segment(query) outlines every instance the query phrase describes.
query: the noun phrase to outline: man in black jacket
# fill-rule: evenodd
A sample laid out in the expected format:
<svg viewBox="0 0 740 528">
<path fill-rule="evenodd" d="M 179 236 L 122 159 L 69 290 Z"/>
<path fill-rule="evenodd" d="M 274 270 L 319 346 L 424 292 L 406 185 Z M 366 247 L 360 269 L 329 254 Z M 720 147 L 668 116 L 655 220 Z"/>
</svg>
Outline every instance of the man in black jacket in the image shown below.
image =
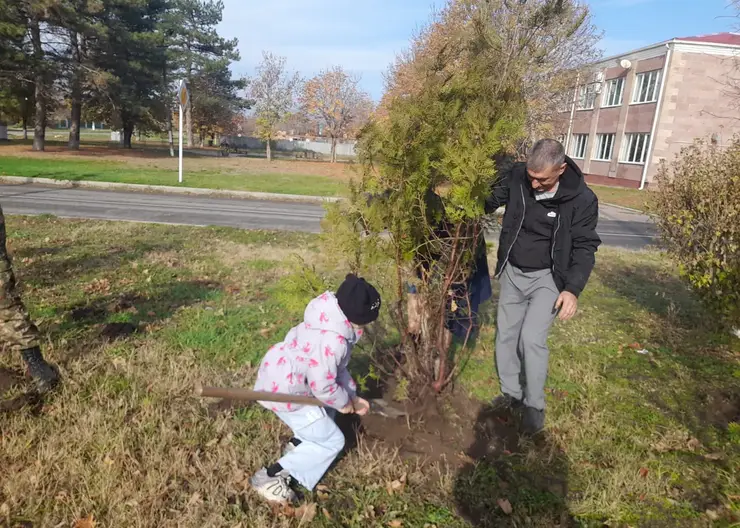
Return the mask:
<svg viewBox="0 0 740 528">
<path fill-rule="evenodd" d="M 498 180 L 487 203 L 487 212 L 492 212 L 501 206 L 506 206 L 500 237 L 496 275 L 501 284 L 497 321 L 496 344 L 496 362 L 502 393 L 495 404 L 524 410 L 523 427 L 525 433 L 534 434 L 544 429 L 545 385 L 548 369 L 549 351 L 547 345 L 549 330 L 556 316 L 565 321 L 576 313 L 579 295 L 585 287 L 595 262 L 595 253 L 601 241 L 595 231 L 598 218 L 598 202 L 594 193 L 587 187 L 582 173 L 576 164 L 565 155 L 564 148 L 557 140 L 545 139 L 537 142 L 531 150 L 526 163 L 517 163 Z M 523 386 L 521 381 L 522 363 L 524 368 Z"/>
</svg>

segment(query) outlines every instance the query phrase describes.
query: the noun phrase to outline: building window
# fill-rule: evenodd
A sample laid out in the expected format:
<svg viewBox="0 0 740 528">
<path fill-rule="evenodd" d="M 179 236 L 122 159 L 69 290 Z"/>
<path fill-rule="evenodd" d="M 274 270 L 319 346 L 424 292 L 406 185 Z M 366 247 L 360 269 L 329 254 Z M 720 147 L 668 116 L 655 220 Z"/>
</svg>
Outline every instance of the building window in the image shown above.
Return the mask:
<svg viewBox="0 0 740 528">
<path fill-rule="evenodd" d="M 649 72 L 641 73 L 636 76 L 635 86 L 632 103 L 646 103 L 658 101 L 657 100 L 660 82 L 660 70 L 656 70 Z"/>
<path fill-rule="evenodd" d="M 615 134 L 597 134 L 597 140 L 596 151 L 594 159 L 600 161 L 611 161 L 615 138 Z"/>
<path fill-rule="evenodd" d="M 650 133 L 639 133 L 637 134 L 626 134 L 621 155 L 621 161 L 629 163 L 645 163 L 648 148 L 650 140 Z"/>
<path fill-rule="evenodd" d="M 606 83 L 606 87 L 602 103 L 602 107 L 607 107 L 620 106 L 623 101 L 624 77 L 610 80 Z"/>
<path fill-rule="evenodd" d="M 573 142 L 571 150 L 571 157 L 578 159 L 583 159 L 585 156 L 587 144 L 588 134 L 573 134 Z"/>
<path fill-rule="evenodd" d="M 596 91 L 595 86 L 597 85 L 593 84 L 584 85 L 579 88 L 579 93 L 577 105 L 577 110 L 590 110 L 594 108 L 595 101 L 596 97 Z"/>
</svg>

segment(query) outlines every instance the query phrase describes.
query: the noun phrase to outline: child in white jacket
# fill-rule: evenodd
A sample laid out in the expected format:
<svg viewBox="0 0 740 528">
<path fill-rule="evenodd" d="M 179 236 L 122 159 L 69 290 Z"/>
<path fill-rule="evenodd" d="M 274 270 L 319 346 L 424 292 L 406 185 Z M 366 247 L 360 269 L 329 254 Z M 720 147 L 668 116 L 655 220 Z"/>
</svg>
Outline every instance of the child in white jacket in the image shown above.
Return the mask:
<svg viewBox="0 0 740 528">
<path fill-rule="evenodd" d="M 272 411 L 293 431 L 294 437 L 290 440 L 283 456 L 275 464 L 259 470 L 250 480 L 252 487 L 268 501 L 283 503 L 296 500 L 296 496 L 290 486 L 291 477 L 311 491 L 344 447 L 344 436 L 332 419 L 335 411 L 365 415 L 369 409 L 369 402 L 357 396 L 355 383 L 347 369 L 352 347 L 362 334 L 362 327 L 377 319 L 381 303 L 377 290 L 363 279 L 349 273 L 335 294 L 327 292 L 309 302 L 304 314 L 304 322 L 292 328 L 282 342 L 273 346 L 262 360 L 254 390 L 293 395 L 312 395 L 329 407 L 329 413 L 323 407 L 285 403 L 258 402 Z"/>
</svg>

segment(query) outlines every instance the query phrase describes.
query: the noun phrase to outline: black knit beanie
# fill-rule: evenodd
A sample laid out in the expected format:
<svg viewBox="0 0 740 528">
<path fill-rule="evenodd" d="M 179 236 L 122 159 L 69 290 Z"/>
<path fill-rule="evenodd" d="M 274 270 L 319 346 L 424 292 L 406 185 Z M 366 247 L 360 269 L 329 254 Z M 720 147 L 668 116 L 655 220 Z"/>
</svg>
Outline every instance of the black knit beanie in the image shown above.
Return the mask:
<svg viewBox="0 0 740 528">
<path fill-rule="evenodd" d="M 345 279 L 336 292 L 336 296 L 339 306 L 350 322 L 359 325 L 365 325 L 375 321 L 378 317 L 381 301 L 378 291 L 369 283 L 353 274 L 348 274 Z"/>
</svg>

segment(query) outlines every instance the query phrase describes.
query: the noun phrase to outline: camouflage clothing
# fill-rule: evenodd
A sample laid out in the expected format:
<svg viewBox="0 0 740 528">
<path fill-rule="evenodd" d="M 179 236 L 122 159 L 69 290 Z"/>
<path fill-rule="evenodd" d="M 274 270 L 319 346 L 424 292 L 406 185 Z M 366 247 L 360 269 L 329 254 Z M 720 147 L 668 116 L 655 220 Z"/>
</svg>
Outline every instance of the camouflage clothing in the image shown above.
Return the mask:
<svg viewBox="0 0 740 528">
<path fill-rule="evenodd" d="M 15 350 L 23 350 L 39 346 L 39 331 L 31 320 L 16 288 L 16 283 L 11 263 L 6 249 L 6 233 L 4 216 L 0 206 L 0 343 L 4 346 L 9 346 Z"/>
</svg>

